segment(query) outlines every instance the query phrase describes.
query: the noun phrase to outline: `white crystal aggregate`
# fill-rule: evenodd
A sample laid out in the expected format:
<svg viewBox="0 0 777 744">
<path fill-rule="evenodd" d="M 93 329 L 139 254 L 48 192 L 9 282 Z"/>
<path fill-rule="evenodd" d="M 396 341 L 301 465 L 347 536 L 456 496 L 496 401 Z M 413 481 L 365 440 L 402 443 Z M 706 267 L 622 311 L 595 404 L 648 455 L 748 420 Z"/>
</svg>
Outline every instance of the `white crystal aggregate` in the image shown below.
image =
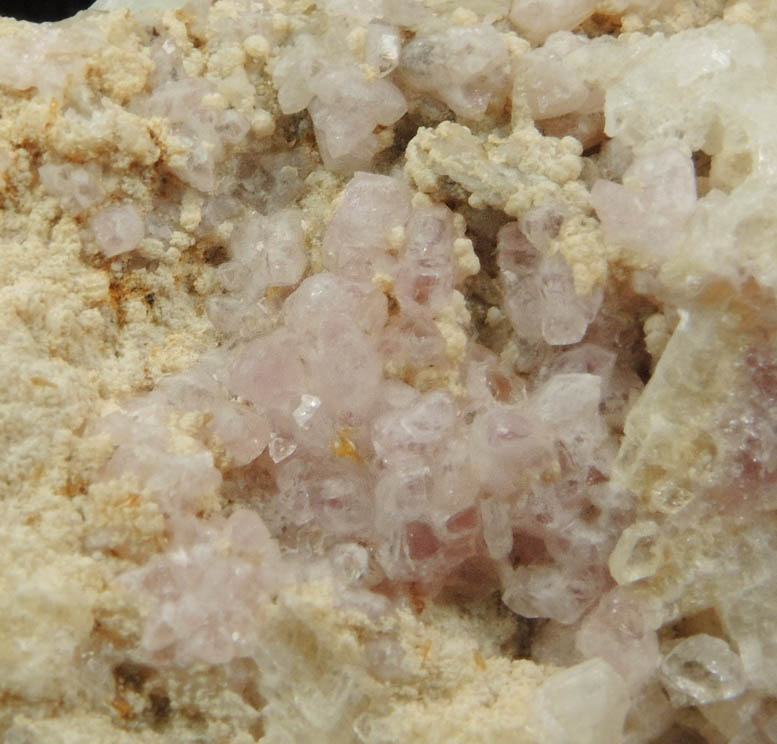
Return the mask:
<svg viewBox="0 0 777 744">
<path fill-rule="evenodd" d="M 84 630 L 57 642 L 78 673 L 100 653 L 177 682 L 176 727 L 206 717 L 211 740 L 284 742 L 513 741 L 523 744 L 665 744 L 689 731 L 709 744 L 776 741 L 777 607 L 774 597 L 777 371 L 774 255 L 777 98 L 772 90 L 774 29 L 757 30 L 758 8 L 738 2 L 719 20 L 686 3 L 673 16 L 651 1 L 602 5 L 585 0 L 481 0 L 453 10 L 430 0 L 332 0 L 305 10 L 281 2 L 201 1 L 161 14 L 145 2 L 134 17 L 107 1 L 91 14 L 57 25 L 4 27 L 0 40 L 0 84 L 22 132 L 0 156 L 6 195 L 39 188 L 26 214 L 43 242 L 74 235 L 72 255 L 103 273 L 81 290 L 101 298 L 80 314 L 50 308 L 39 325 L 84 332 L 113 317 L 102 346 L 113 371 L 133 365 L 133 378 L 97 380 L 93 353 L 79 370 L 100 401 L 71 424 L 90 455 L 89 468 L 66 480 L 85 522 L 96 494 L 115 494 L 148 510 L 131 525 L 84 526 L 77 557 L 114 565 L 91 584 L 115 591 L 94 616 L 130 606 L 133 620 L 93 625 L 107 651 Z M 503 615 L 540 630 L 535 650 L 527 630 L 522 661 L 507 639 L 483 658 L 480 641 L 447 641 L 445 624 L 429 644 L 393 632 L 394 624 L 494 597 Z M 147 325 L 169 324 L 166 344 L 208 350 L 156 365 L 160 350 L 121 330 L 142 318 Z M 191 716 L 206 697 L 175 674 L 225 673 L 233 699 Z M 131 674 L 109 704 L 122 720 L 165 721 L 145 710 Z M 130 550 L 118 536 L 153 512 L 161 525 L 154 539 Z M 208 344 L 175 330 L 184 308 L 197 318 Z M 447 659 L 465 654 L 480 677 L 456 675 Z M 10 741 L 46 741 L 27 737 L 23 716 L 8 725 Z M 14 303 L 8 328 L 43 299 Z M 237 723 L 246 704 L 262 725 Z M 40 128 L 41 153 L 24 138 Z M 35 371 L 32 386 L 57 388 Z M 33 324 L 28 345 L 44 347 Z M 68 354 L 52 343 L 51 359 Z"/>
</svg>

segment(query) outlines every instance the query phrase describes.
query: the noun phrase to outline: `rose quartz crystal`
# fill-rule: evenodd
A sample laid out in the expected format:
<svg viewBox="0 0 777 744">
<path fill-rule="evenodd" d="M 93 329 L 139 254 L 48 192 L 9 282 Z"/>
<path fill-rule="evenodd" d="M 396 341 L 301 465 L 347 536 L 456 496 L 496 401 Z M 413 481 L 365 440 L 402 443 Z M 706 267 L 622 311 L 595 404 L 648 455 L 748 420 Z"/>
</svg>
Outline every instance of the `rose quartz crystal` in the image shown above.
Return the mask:
<svg viewBox="0 0 777 744">
<path fill-rule="evenodd" d="M 270 477 L 272 508 L 264 514 L 275 535 L 302 535 L 315 527 L 337 543 L 368 545 L 384 583 L 413 583 L 431 595 L 463 580 L 468 565 L 480 564 L 494 589 L 501 585 L 505 603 L 521 615 L 574 623 L 609 587 L 607 560 L 615 538 L 607 527 L 612 503 L 607 480 L 615 450 L 614 437 L 602 414 L 618 365 L 615 352 L 588 343 L 564 352 L 543 378 L 525 389 L 492 353 L 470 340 L 456 357 L 449 354 L 439 317 L 455 300 L 461 277 L 453 246 L 461 235 L 449 207 L 411 201 L 409 188 L 400 178 L 358 172 L 349 180 L 323 238 L 320 254 L 327 270 L 300 281 L 305 265 L 299 214 L 289 211 L 250 217 L 236 225 L 229 240 L 230 259 L 217 270 L 229 298 L 250 310 L 272 286 L 297 286 L 284 301 L 276 327 L 217 355 L 199 368 L 166 380 L 152 393 L 101 421 L 118 446 L 102 477 L 130 474 L 159 499 L 173 527 L 207 504 L 221 481 L 209 448 L 216 442 L 234 467 L 260 461 Z M 578 297 L 567 262 L 549 249 L 558 227 L 558 212 L 551 207 L 528 213 L 521 225 L 512 222 L 501 230 L 498 245 L 508 316 L 519 336 L 547 348 L 579 342 L 598 313 L 602 293 Z M 160 565 L 176 566 L 177 588 L 163 589 L 149 577 L 142 586 L 161 597 L 143 641 L 151 652 L 173 645 L 178 656 L 221 659 L 239 651 L 223 628 L 232 628 L 241 638 L 240 620 L 198 609 L 202 632 L 196 641 L 175 635 L 201 585 L 207 586 L 221 564 L 271 590 L 258 573 L 228 554 L 213 558 L 215 533 L 188 530 Z M 445 364 L 463 385 L 422 391 L 403 382 Z M 190 413 L 205 414 L 198 428 L 174 439 L 166 427 Z M 259 518 L 254 517 L 256 541 L 272 542 Z M 599 516 L 577 527 L 592 507 Z M 205 563 L 199 570 L 190 556 L 203 554 Z M 243 591 L 225 581 L 223 591 Z"/>
<path fill-rule="evenodd" d="M 226 520 L 210 520 L 207 524 L 188 518 L 178 518 L 175 523 L 176 537 L 165 554 L 155 556 L 141 569 L 124 575 L 121 580 L 128 588 L 142 590 L 156 597 L 159 603 L 145 627 L 142 643 L 151 653 L 174 648 L 180 662 L 200 661 L 212 664 L 224 663 L 249 651 L 256 643 L 256 617 L 279 585 L 282 569 L 277 545 L 258 516 L 250 510 L 237 510 Z"/>
<path fill-rule="evenodd" d="M 315 129 L 319 148 L 324 164 L 332 170 L 349 172 L 369 165 L 374 155 L 381 149 L 379 141 L 374 133 L 375 127 L 392 125 L 406 113 L 407 108 L 404 96 L 394 84 L 386 80 L 366 81 L 361 73 L 351 68 L 338 68 L 334 67 L 319 73 L 312 82 L 317 93 L 308 107 Z"/>
<path fill-rule="evenodd" d="M 278 88 L 278 99 L 283 113 L 295 113 L 307 108 L 313 122 L 322 159 L 327 167 L 336 171 L 350 172 L 369 166 L 373 157 L 381 148 L 379 140 L 374 133 L 375 127 L 392 125 L 407 112 L 405 97 L 393 82 L 384 79 L 368 80 L 361 70 L 353 66 L 337 66 L 323 60 L 325 52 L 315 39 L 303 34 L 298 37 L 294 45 L 288 48 L 275 67 L 273 78 Z M 382 68 L 386 65 L 373 55 L 371 59 Z M 389 45 L 387 53 L 391 55 L 391 42 L 383 42 Z"/>
<path fill-rule="evenodd" d="M 594 610 L 585 618 L 577 635 L 577 646 L 586 657 L 599 657 L 604 659 L 626 680 L 633 685 L 637 686 L 649 679 L 656 672 L 660 659 L 658 640 L 654 629 L 650 627 L 651 618 L 645 607 L 622 587 L 617 587 L 603 596 Z"/>
<path fill-rule="evenodd" d="M 509 85 L 509 58 L 505 41 L 493 27 L 484 25 L 465 28 L 452 28 L 445 31 L 417 38 L 404 48 L 400 64 L 400 71 L 404 79 L 411 87 L 431 93 L 461 116 L 474 119 L 482 118 L 490 103 L 503 100 Z"/>
<path fill-rule="evenodd" d="M 579 342 L 596 314 L 602 301 L 601 290 L 595 290 L 587 297 L 580 297 L 575 290 L 572 273 L 564 258 L 557 254 L 544 255 L 539 249 L 540 245 L 546 249 L 550 242 L 554 223 L 557 230 L 561 218 L 550 213 L 534 216 L 530 213 L 525 219 L 523 229 L 516 223 L 509 223 L 500 230 L 497 247 L 499 264 L 502 271 L 505 290 L 505 309 L 514 328 L 519 335 L 529 339 L 543 339 L 550 345 L 566 345 Z M 533 236 L 533 242 L 526 234 Z"/>
<path fill-rule="evenodd" d="M 120 205 L 105 207 L 95 214 L 90 221 L 90 226 L 94 233 L 96 241 L 102 253 L 108 258 L 133 250 L 137 247 L 144 235 L 144 226 L 141 213 L 134 204 L 127 203 Z"/>
<path fill-rule="evenodd" d="M 693 213 L 697 201 L 695 172 L 689 154 L 677 145 L 668 145 L 647 153 L 636 159 L 623 174 L 622 184 L 601 180 L 594 184 L 591 197 L 606 236 L 614 242 L 623 243 L 634 249 L 639 249 L 642 255 L 654 257 L 656 264 L 670 256 L 682 240 L 686 224 Z"/>
</svg>

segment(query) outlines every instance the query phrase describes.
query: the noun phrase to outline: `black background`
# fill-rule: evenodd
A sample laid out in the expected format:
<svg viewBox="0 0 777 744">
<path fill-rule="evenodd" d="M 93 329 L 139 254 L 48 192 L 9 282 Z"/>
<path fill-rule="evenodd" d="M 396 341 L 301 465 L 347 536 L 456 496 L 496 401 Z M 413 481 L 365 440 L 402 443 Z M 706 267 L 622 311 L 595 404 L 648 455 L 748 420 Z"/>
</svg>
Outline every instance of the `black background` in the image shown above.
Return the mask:
<svg viewBox="0 0 777 744">
<path fill-rule="evenodd" d="M 54 21 L 69 17 L 90 6 L 94 0 L 29 0 L 25 2 L 21 0 L 0 0 L 0 15 L 11 17 L 21 20 L 36 21 Z"/>
</svg>

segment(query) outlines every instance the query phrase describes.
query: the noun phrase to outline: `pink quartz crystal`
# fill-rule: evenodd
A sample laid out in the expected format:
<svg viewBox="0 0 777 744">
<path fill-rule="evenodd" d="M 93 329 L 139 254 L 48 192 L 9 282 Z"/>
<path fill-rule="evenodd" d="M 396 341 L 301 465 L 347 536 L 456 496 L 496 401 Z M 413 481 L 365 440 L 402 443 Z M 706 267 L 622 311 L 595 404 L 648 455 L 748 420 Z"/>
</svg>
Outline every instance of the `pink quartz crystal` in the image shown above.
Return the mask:
<svg viewBox="0 0 777 744">
<path fill-rule="evenodd" d="M 292 554 L 279 559 L 278 546 L 306 545 L 315 533 L 323 546 L 365 545 L 375 585 L 411 585 L 433 596 L 447 587 L 474 592 L 471 576 L 483 576 L 481 591 L 501 583 L 505 604 L 519 614 L 574 624 L 611 585 L 606 562 L 613 544 L 609 524 L 608 475 L 615 450 L 602 408 L 619 365 L 615 350 L 587 342 L 558 353 L 539 381 L 528 386 L 495 354 L 471 340 L 453 357 L 438 317 L 454 305 L 460 280 L 454 244 L 461 236 L 450 208 L 423 200 L 412 204 L 410 188 L 398 177 L 357 172 L 346 184 L 320 246 L 325 270 L 305 278 L 303 220 L 290 210 L 250 215 L 236 223 L 229 240 L 229 260 L 218 268 L 226 302 L 232 302 L 236 312 L 256 314 L 273 286 L 292 288 L 267 328 L 215 355 L 200 367 L 164 380 L 153 393 L 133 401 L 99 425 L 118 446 L 102 477 L 115 478 L 131 472 L 164 508 L 173 532 L 173 545 L 148 568 L 144 587 L 158 598 L 143 641 L 150 652 L 174 649 L 175 658 L 197 657 L 213 662 L 239 654 L 250 629 L 240 610 L 222 607 L 227 598 L 255 583 L 257 603 L 273 589 L 265 574 L 273 564 L 294 575 Z M 556 204 L 536 208 L 498 232 L 497 259 L 506 312 L 519 338 L 546 347 L 580 343 L 598 312 L 602 292 L 578 297 L 567 262 L 551 248 L 564 213 Z M 266 545 L 260 557 L 238 558 L 215 520 L 198 526 L 191 518 L 219 489 L 222 477 L 213 456 L 226 457 L 230 468 L 244 468 L 247 484 L 263 472 L 259 510 L 241 525 L 247 539 Z M 168 427 L 193 412 L 203 415 L 201 430 L 174 437 Z M 448 366 L 454 384 L 432 383 L 425 388 L 405 382 Z M 330 553 L 308 548 L 332 576 L 343 574 Z M 218 583 L 217 600 L 200 598 Z M 349 597 L 369 590 L 357 583 Z M 164 586 L 150 576 L 167 575 Z"/>
<path fill-rule="evenodd" d="M 124 204 L 106 207 L 94 215 L 90 221 L 90 225 L 94 233 L 97 244 L 104 255 L 108 258 L 133 250 L 137 247 L 144 235 L 144 227 L 141 214 L 133 203 Z"/>
<path fill-rule="evenodd" d="M 395 258 L 386 250 L 392 229 L 404 227 L 410 215 L 410 190 L 403 182 L 389 177 L 359 172 L 351 179 L 343 193 L 341 203 L 324 236 L 323 251 L 325 266 L 332 271 L 355 280 L 370 280 L 373 274 L 390 272 L 395 264 Z"/>
<path fill-rule="evenodd" d="M 560 223 L 560 216 L 546 210 L 541 213 L 536 211 L 525 218 L 523 229 L 516 223 L 508 223 L 498 233 L 497 256 L 503 279 L 505 310 L 517 334 L 533 340 L 541 338 L 551 345 L 566 345 L 580 342 L 602 303 L 602 291 L 596 288 L 587 296 L 581 297 L 576 293 L 571 269 L 563 257 L 555 253 L 546 254 L 552 238 Z"/>
<path fill-rule="evenodd" d="M 641 249 L 656 262 L 661 262 L 670 256 L 681 240 L 686 223 L 694 211 L 697 199 L 695 173 L 689 154 L 677 145 L 668 145 L 645 154 L 635 160 L 624 173 L 621 184 L 600 180 L 593 185 L 591 197 L 606 236 L 611 240 Z"/>
<path fill-rule="evenodd" d="M 256 616 L 278 586 L 282 571 L 277 545 L 258 516 L 249 510 L 234 511 L 229 520 L 212 520 L 207 526 L 192 520 L 177 523 L 176 538 L 167 553 L 153 557 L 145 567 L 122 577 L 126 587 L 143 589 L 158 598 L 159 605 L 144 629 L 143 645 L 151 653 L 174 647 L 179 661 L 201 660 L 211 664 L 224 663 L 247 652 L 256 642 Z"/>
<path fill-rule="evenodd" d="M 492 26 L 482 25 L 463 28 L 453 27 L 445 31 L 425 36 L 416 37 L 403 51 L 400 66 L 401 75 L 411 87 L 430 93 L 449 106 L 457 114 L 467 118 L 478 119 L 482 117 L 491 103 L 504 99 L 509 83 L 509 56 L 505 41 Z"/>
<path fill-rule="evenodd" d="M 617 587 L 603 596 L 594 610 L 585 617 L 577 636 L 577 646 L 587 658 L 599 657 L 604 659 L 630 684 L 638 686 L 653 675 L 660 661 L 658 642 L 655 631 L 650 627 L 651 613 L 621 587 Z"/>
<path fill-rule="evenodd" d="M 349 172 L 369 165 L 373 157 L 380 150 L 380 143 L 372 131 L 379 125 L 385 126 L 393 124 L 407 112 L 407 106 L 403 95 L 394 84 L 386 80 L 366 81 L 360 72 L 349 68 L 331 68 L 318 74 L 313 81 L 316 94 L 308 108 L 315 128 L 319 148 L 325 165 L 332 170 Z"/>
</svg>

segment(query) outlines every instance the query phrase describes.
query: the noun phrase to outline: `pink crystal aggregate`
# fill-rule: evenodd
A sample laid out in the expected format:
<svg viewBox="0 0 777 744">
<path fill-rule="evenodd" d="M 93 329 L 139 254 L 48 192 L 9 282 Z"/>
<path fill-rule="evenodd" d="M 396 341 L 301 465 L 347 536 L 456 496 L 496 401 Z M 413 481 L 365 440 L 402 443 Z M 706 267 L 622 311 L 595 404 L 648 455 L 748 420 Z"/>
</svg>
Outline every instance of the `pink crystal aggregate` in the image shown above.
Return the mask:
<svg viewBox="0 0 777 744">
<path fill-rule="evenodd" d="M 177 658 L 223 661 L 240 654 L 251 635 L 251 616 L 279 585 L 299 574 L 301 550 L 331 573 L 342 550 L 357 551 L 366 565 L 355 580 L 355 590 L 391 593 L 406 585 L 421 593 L 501 591 L 504 602 L 520 615 L 575 623 L 612 584 L 606 564 L 625 508 L 607 482 L 629 393 L 642 385 L 606 344 L 606 329 L 595 326 L 602 295 L 577 296 L 568 266 L 561 256 L 543 257 L 527 235 L 540 244 L 555 227 L 545 214 L 501 229 L 498 246 L 509 317 L 518 336 L 547 348 L 549 362 L 531 383 L 514 373 L 491 351 L 472 340 L 453 354 L 439 317 L 456 299 L 462 280 L 453 245 L 459 237 L 452 211 L 442 204 L 415 201 L 401 178 L 358 172 L 349 181 L 321 242 L 324 270 L 300 280 L 306 267 L 298 216 L 290 211 L 248 218 L 232 234 L 229 259 L 219 270 L 233 302 L 252 308 L 273 286 L 294 286 L 267 330 L 224 349 L 97 422 L 96 431 L 109 433 L 117 449 L 100 477 L 110 479 L 129 473 L 163 506 L 172 536 L 169 549 L 125 580 L 157 597 L 143 639 L 149 652 L 174 649 Z M 225 464 L 230 472 L 242 471 L 249 497 L 233 505 L 231 517 L 196 518 L 213 510 Z M 171 435 L 169 423 L 197 411 L 203 418 L 182 440 Z M 251 608 L 229 598 L 247 591 L 253 596 Z"/>
<path fill-rule="evenodd" d="M 391 143 L 380 131 L 404 117 L 412 96 L 426 97 L 472 123 L 506 107 L 514 71 L 506 36 L 487 23 L 428 28 L 403 45 L 400 29 L 426 16 L 416 3 L 391 2 L 372 13 L 365 4 L 331 3 L 328 12 L 367 23 L 363 54 L 372 74 L 346 61 L 337 27 L 319 36 L 298 32 L 279 52 L 270 71 L 279 109 L 288 122 L 306 110 L 317 148 L 268 149 L 254 138 L 267 135 L 262 125 L 240 113 L 241 80 L 219 88 L 208 77 L 192 77 L 174 43 L 150 37 L 151 83 L 127 105 L 132 114 L 162 120 L 178 151 L 169 162 L 169 190 L 141 208 L 131 202 L 103 203 L 100 167 L 51 160 L 39 169 L 43 188 L 73 214 L 89 213 L 85 229 L 102 255 L 113 260 L 175 239 L 183 193 L 197 195 L 194 239 L 226 247 L 226 258 L 215 271 L 222 290 L 206 297 L 203 308 L 222 340 L 219 348 L 186 371 L 162 379 L 151 392 L 129 399 L 94 423 L 90 433 L 108 435 L 115 449 L 97 480 L 128 479 L 157 503 L 166 518 L 168 545 L 144 566 L 123 576 L 125 586 L 145 598 L 147 614 L 142 645 L 157 660 L 225 662 L 250 652 L 263 608 L 284 583 L 323 575 L 336 583 L 341 602 L 383 613 L 398 594 L 479 596 L 496 590 L 515 613 L 573 624 L 591 610 L 578 645 L 591 656 L 615 647 L 650 670 L 658 665 L 654 627 L 635 622 L 631 598 L 617 595 L 607 562 L 620 532 L 632 520 L 630 498 L 610 485 L 610 474 L 627 410 L 641 388 L 629 342 L 600 285 L 579 294 L 572 266 L 553 244 L 569 210 L 553 196 L 541 200 L 501 227 L 495 237 L 490 279 L 501 295 L 497 322 L 508 330 L 516 356 L 527 352 L 528 366 L 479 342 L 466 284 L 480 268 L 462 218 L 447 205 L 417 193 L 408 177 L 396 168 L 373 173 L 375 157 Z M 513 20 L 542 37 L 556 30 L 546 46 L 524 56 L 532 78 L 549 69 L 559 80 L 528 87 L 528 107 L 537 118 L 602 108 L 601 90 L 579 78 L 564 61 L 580 47 L 567 29 L 590 13 L 590 3 L 558 2 L 552 18 L 537 18 L 536 3 L 513 3 Z M 662 202 L 661 178 L 686 186 L 688 159 L 671 147 L 652 160 L 634 163 L 622 184 L 600 181 L 593 193 L 604 227 L 615 241 L 634 237 L 607 209 L 611 200 L 636 221 L 663 209 L 669 231 L 686 218 L 696 193 L 675 205 Z M 325 227 L 311 227 L 298 198 L 319 160 L 345 184 Z M 252 10 L 243 24 L 223 30 L 241 40 L 276 38 L 268 14 Z M 34 77 L 7 81 L 10 86 L 43 85 Z M 295 136 L 306 137 L 302 119 Z"/>
</svg>

